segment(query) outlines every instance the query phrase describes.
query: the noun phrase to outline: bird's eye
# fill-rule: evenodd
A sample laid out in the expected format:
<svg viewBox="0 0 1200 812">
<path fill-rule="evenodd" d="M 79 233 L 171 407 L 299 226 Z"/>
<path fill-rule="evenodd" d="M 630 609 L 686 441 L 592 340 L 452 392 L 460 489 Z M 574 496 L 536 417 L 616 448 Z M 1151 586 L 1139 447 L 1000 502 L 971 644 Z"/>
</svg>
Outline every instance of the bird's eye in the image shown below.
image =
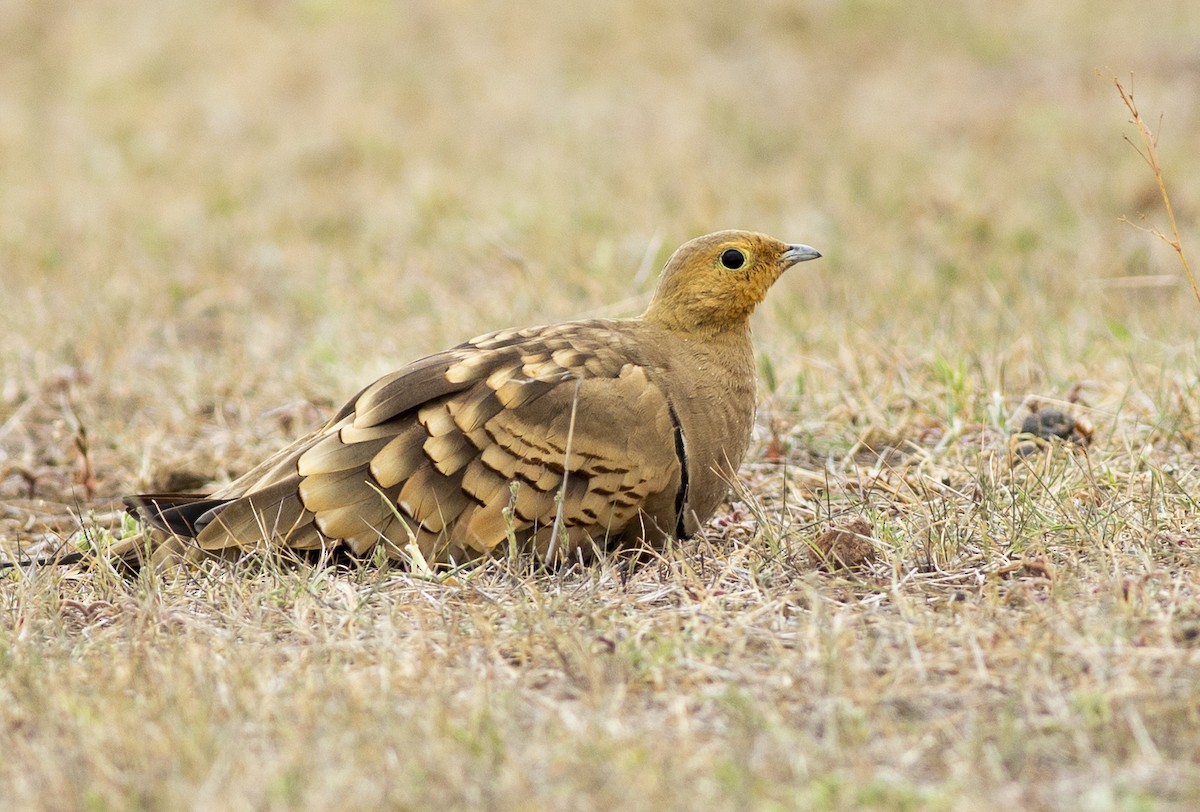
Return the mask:
<svg viewBox="0 0 1200 812">
<path fill-rule="evenodd" d="M 731 270 L 736 270 L 742 267 L 745 263 L 746 259 L 743 251 L 731 248 L 724 251 L 720 256 L 721 265 L 725 268 Z"/>
</svg>

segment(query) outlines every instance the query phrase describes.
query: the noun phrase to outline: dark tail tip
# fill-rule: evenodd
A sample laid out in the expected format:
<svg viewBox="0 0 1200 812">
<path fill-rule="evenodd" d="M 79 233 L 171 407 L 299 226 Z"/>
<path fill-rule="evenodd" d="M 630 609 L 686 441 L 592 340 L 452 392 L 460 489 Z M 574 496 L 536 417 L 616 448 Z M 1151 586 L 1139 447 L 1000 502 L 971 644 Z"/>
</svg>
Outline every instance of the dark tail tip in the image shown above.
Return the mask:
<svg viewBox="0 0 1200 812">
<path fill-rule="evenodd" d="M 208 523 L 212 517 L 209 512 L 231 501 L 226 499 L 212 498 L 205 494 L 140 494 L 125 497 L 123 501 L 128 512 L 136 518 L 162 530 L 181 537 L 194 538 Z"/>
</svg>

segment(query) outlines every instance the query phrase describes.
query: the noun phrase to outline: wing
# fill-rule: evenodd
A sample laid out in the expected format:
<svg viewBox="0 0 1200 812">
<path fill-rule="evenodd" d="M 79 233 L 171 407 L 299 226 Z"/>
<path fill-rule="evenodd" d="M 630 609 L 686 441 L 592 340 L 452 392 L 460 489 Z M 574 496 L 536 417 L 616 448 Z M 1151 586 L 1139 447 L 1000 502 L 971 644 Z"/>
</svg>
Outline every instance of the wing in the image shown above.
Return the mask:
<svg viewBox="0 0 1200 812">
<path fill-rule="evenodd" d="M 507 541 L 531 543 L 544 555 L 559 555 L 636 537 L 656 540 L 675 530 L 683 480 L 677 422 L 659 380 L 660 368 L 629 322 L 590 321 L 490 334 L 417 362 L 370 385 L 349 402 L 325 427 L 280 453 L 213 497 L 222 501 L 190 520 L 204 549 L 272 543 L 303 549 L 343 543 L 359 554 L 382 542 L 397 556 L 413 541 L 429 561 L 459 561 L 488 553 Z"/>
</svg>

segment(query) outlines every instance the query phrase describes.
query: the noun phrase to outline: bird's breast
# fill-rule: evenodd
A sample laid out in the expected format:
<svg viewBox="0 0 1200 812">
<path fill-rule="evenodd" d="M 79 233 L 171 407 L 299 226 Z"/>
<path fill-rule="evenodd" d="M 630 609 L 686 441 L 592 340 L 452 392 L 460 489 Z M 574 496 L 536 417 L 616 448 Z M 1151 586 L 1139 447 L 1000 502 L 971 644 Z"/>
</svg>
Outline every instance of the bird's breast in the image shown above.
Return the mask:
<svg viewBox="0 0 1200 812">
<path fill-rule="evenodd" d="M 713 346 L 695 342 L 676 355 L 667 388 L 668 395 L 679 421 L 688 471 L 684 519 L 687 533 L 694 532 L 713 512 L 724 497 L 748 449 L 755 411 L 756 389 L 752 350 L 747 336 L 745 341 Z"/>
</svg>

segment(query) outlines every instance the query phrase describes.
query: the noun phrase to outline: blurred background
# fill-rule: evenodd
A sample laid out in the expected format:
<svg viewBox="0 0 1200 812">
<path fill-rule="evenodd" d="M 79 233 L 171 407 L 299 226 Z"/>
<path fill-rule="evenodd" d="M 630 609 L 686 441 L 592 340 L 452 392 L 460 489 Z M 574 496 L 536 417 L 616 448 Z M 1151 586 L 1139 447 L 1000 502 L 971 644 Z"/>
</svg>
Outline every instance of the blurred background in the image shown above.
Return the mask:
<svg viewBox="0 0 1200 812">
<path fill-rule="evenodd" d="M 896 436 L 916 423 L 995 419 L 1033 390 L 1061 395 L 1082 384 L 1097 408 L 1139 402 L 1159 418 L 1194 369 L 1196 303 L 1169 247 L 1119 217 L 1167 227 L 1152 173 L 1123 138 L 1135 135 L 1110 77 L 1129 79 L 1159 144 L 1186 246 L 1198 251 L 1200 18 L 1186 2 L 697 2 L 399 2 L 44 2 L 0 2 L 0 364 L 0 497 L 98 495 L 172 484 L 163 472 L 195 469 L 198 482 L 233 474 L 320 419 L 361 385 L 415 357 L 494 328 L 592 315 L 635 316 L 645 305 L 662 261 L 681 241 L 719 228 L 748 228 L 817 246 L 826 257 L 787 274 L 755 319 L 766 397 L 826 451 L 856 436 L 838 427 L 866 416 Z"/>
</svg>

